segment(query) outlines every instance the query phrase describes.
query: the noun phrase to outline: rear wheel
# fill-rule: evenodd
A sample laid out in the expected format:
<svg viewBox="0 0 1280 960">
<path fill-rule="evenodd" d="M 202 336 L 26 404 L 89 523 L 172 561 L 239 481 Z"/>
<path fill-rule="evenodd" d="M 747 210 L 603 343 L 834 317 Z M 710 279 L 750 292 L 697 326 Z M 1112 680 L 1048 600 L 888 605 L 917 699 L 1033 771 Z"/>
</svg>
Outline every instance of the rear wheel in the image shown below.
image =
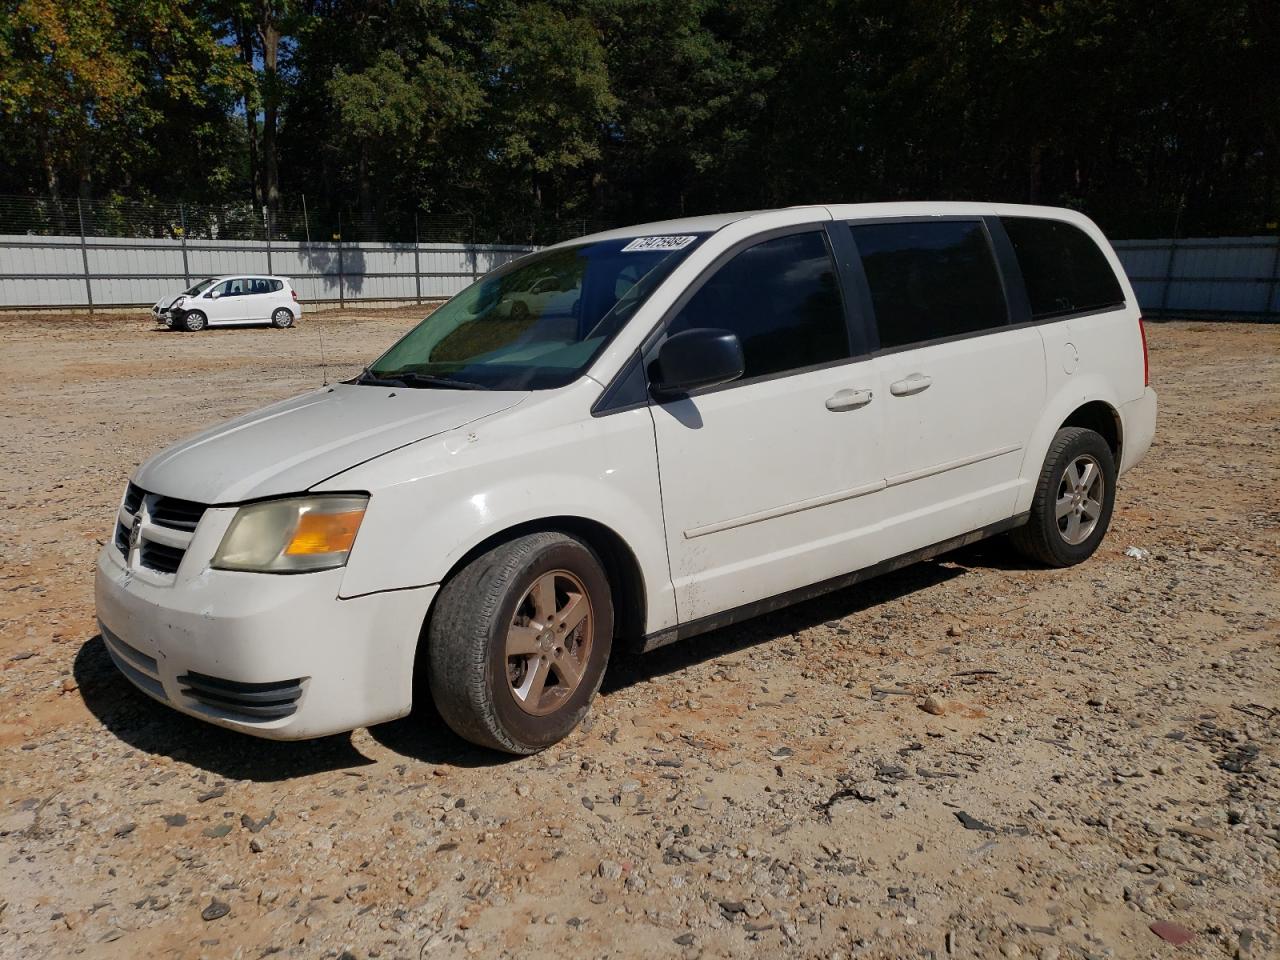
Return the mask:
<svg viewBox="0 0 1280 960">
<path fill-rule="evenodd" d="M 1040 475 L 1027 524 L 1012 532 L 1011 539 L 1023 555 L 1049 566 L 1064 567 L 1080 563 L 1093 554 L 1106 534 L 1114 505 L 1116 474 L 1113 454 L 1105 439 L 1096 432 L 1084 428 L 1070 427 L 1058 431 L 1052 442 Z"/>
<path fill-rule="evenodd" d="M 293 325 L 294 319 L 292 312 L 286 308 L 279 308 L 272 313 L 272 324 L 277 328 L 287 328 Z"/>
<path fill-rule="evenodd" d="M 497 547 L 474 560 L 442 587 L 428 625 L 428 666 L 431 691 L 440 714 L 455 732 L 474 743 L 516 754 L 531 754 L 564 738 L 580 723 L 599 687 L 610 654 L 614 620 L 610 586 L 600 560 L 586 543 L 559 532 L 530 534 Z"/>
<path fill-rule="evenodd" d="M 205 314 L 198 310 L 192 310 L 185 313 L 180 322 L 181 328 L 189 332 L 198 332 L 202 330 L 206 327 L 208 322 Z"/>
</svg>

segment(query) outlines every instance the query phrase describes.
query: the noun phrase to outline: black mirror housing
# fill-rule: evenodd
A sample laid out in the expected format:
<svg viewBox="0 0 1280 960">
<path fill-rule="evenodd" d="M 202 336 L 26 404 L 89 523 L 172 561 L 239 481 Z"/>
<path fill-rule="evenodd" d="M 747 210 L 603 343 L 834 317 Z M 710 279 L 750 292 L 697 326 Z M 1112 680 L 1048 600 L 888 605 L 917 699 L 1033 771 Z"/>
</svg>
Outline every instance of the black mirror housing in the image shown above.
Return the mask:
<svg viewBox="0 0 1280 960">
<path fill-rule="evenodd" d="M 650 381 L 652 394 L 659 399 L 672 399 L 694 390 L 730 382 L 741 377 L 746 369 L 741 344 L 737 335 L 728 330 L 716 328 L 694 328 L 673 335 L 663 342 L 650 369 Z"/>
</svg>

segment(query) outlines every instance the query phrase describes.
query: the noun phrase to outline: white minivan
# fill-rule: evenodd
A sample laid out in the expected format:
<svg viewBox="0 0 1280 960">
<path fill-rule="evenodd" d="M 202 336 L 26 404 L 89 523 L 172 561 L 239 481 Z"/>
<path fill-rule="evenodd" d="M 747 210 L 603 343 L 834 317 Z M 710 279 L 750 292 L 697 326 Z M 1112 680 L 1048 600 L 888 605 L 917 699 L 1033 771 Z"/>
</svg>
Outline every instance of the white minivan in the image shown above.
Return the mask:
<svg viewBox="0 0 1280 960">
<path fill-rule="evenodd" d="M 599 233 L 536 252 L 488 274 L 430 315 L 357 376 L 222 424 L 157 454 L 135 471 L 97 565 L 96 602 L 102 637 L 115 664 L 137 687 L 178 710 L 249 734 L 284 739 L 331 734 L 409 714 L 416 690 L 429 690 L 443 719 L 464 738 L 499 750 L 529 754 L 562 739 L 584 717 L 613 649 L 624 643 L 648 650 L 1003 532 L 1034 562 L 1061 567 L 1088 559 L 1107 531 L 1119 476 L 1146 455 L 1157 419 L 1138 304 L 1112 249 L 1091 220 L 1064 209 L 975 203 L 890 203 L 803 207 L 679 220 Z"/>
<path fill-rule="evenodd" d="M 197 332 L 210 326 L 268 324 L 278 328 L 290 328 L 301 316 L 302 309 L 296 292 L 287 278 L 267 275 L 246 275 L 240 274 L 205 278 L 180 294 L 160 299 L 152 308 L 153 318 L 174 330 Z"/>
</svg>

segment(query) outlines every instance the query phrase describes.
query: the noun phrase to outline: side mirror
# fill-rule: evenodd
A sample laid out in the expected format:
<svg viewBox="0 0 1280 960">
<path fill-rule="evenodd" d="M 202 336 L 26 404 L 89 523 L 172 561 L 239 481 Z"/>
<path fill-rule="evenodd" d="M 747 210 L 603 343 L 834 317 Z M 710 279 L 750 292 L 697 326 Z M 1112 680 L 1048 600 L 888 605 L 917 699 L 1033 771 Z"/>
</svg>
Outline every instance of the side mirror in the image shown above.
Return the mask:
<svg viewBox="0 0 1280 960">
<path fill-rule="evenodd" d="M 211 299 L 215 299 L 219 298 L 220 294 L 217 290 L 214 290 L 209 292 L 206 296 Z"/>
<path fill-rule="evenodd" d="M 662 344 L 650 369 L 651 391 L 657 399 L 672 399 L 696 389 L 727 383 L 739 378 L 744 374 L 745 365 L 741 344 L 736 334 L 724 329 L 708 328 L 695 328 L 672 335 Z"/>
</svg>

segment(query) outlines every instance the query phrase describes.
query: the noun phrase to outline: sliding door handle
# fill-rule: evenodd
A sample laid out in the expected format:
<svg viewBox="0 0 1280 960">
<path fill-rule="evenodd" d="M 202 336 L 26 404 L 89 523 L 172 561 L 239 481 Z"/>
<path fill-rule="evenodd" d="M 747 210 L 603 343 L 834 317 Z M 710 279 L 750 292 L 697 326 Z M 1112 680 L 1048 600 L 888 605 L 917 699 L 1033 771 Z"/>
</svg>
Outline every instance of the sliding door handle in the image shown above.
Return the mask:
<svg viewBox="0 0 1280 960">
<path fill-rule="evenodd" d="M 893 396 L 908 396 L 919 393 L 927 389 L 932 383 L 932 379 L 924 374 L 913 373 L 905 378 L 892 383 L 889 390 Z"/>
<path fill-rule="evenodd" d="M 843 389 L 838 391 L 826 400 L 825 405 L 828 410 L 835 412 L 839 412 L 856 409 L 865 406 L 873 400 L 873 392 L 869 389 Z"/>
</svg>

